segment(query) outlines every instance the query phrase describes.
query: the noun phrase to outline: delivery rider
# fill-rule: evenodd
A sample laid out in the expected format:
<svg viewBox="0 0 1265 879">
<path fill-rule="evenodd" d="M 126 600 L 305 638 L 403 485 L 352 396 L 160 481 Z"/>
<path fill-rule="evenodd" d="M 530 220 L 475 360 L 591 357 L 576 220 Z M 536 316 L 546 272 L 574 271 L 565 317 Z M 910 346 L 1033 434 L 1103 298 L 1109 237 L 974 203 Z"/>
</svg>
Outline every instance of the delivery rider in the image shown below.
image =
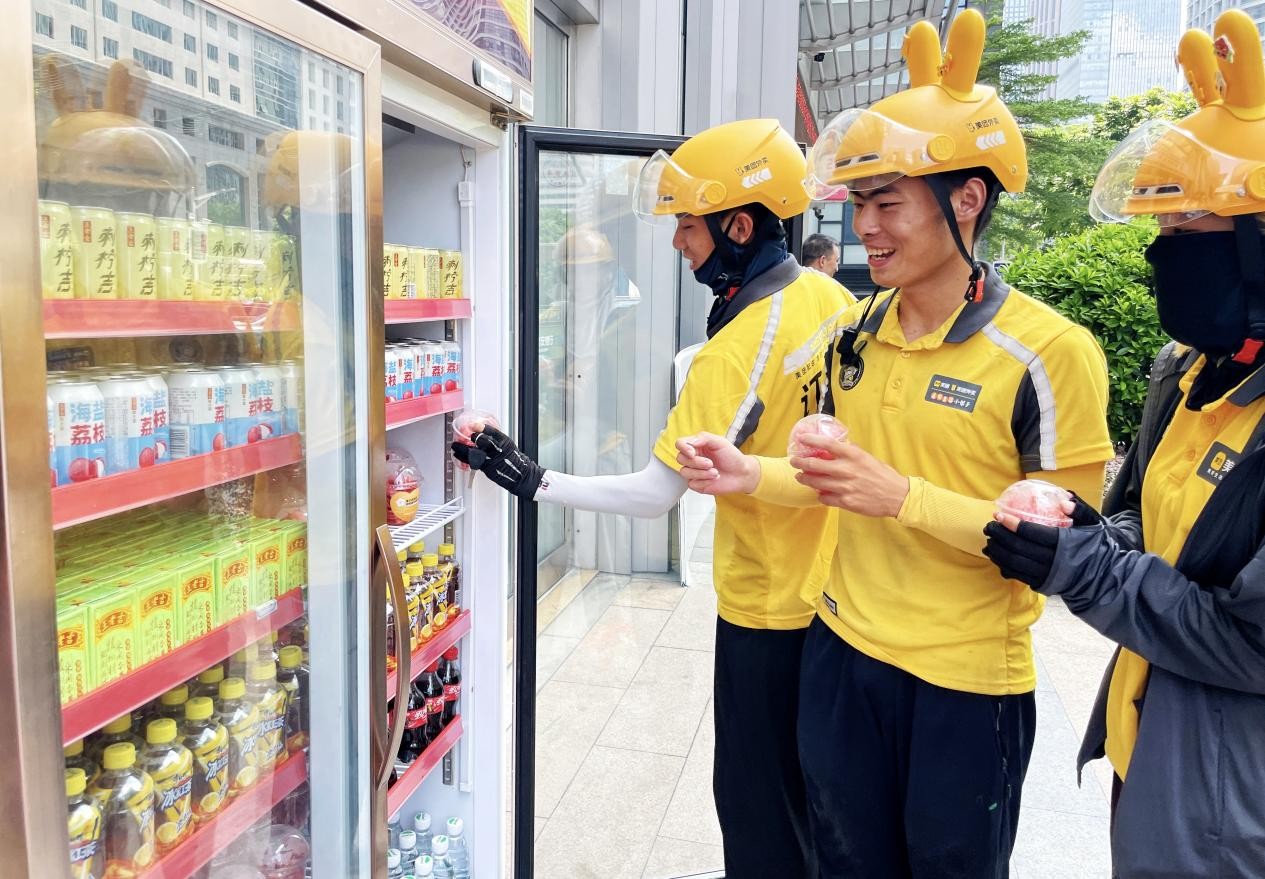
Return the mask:
<svg viewBox="0 0 1265 879">
<path fill-rule="evenodd" d="M 802 269 L 787 252 L 782 221 L 806 210 L 805 159 L 791 136 L 774 120 L 746 120 L 714 127 L 687 140 L 670 156 L 660 151 L 645 164 L 636 189 L 636 211 L 644 220 L 676 223 L 673 245 L 685 257 L 696 279 L 716 294 L 707 322 L 707 340 L 695 358 L 679 398 L 644 470 L 627 475 L 583 477 L 544 470 L 493 427 L 476 436 L 476 448 L 454 444 L 454 454 L 521 498 L 593 511 L 655 517 L 669 510 L 687 489 L 676 459 L 676 441 L 699 431 L 716 432 L 752 454 L 783 454 L 794 421 L 816 408 L 831 331 L 854 299 L 833 280 Z M 795 733 L 801 649 L 833 551 L 834 521 L 826 506 L 791 511 L 746 497 L 720 498 L 716 512 L 713 575 L 718 598 L 714 691 L 716 742 L 713 785 L 728 877 L 817 876 L 808 837 L 806 806 Z"/>
<path fill-rule="evenodd" d="M 1082 747 L 1079 765 L 1106 754 L 1115 773 L 1112 849 L 1115 874 L 1121 879 L 1265 876 L 1265 434 L 1265 103 L 1265 71 L 1259 34 L 1249 15 L 1234 9 L 1219 16 L 1212 35 L 1193 29 L 1182 37 L 1178 57 L 1200 108 L 1178 123 L 1151 120 L 1124 140 L 1099 174 L 1091 199 L 1091 213 L 1104 222 L 1154 216 L 1160 231 L 1148 250 L 1161 326 L 1181 347 L 1166 349 L 1157 361 L 1137 442 L 1109 499 L 1105 520 L 1078 504 L 1072 529 L 990 523 L 988 552 L 1003 573 L 1046 595 L 1060 595 L 1074 614 L 1121 645 L 1106 673 Z"/>
<path fill-rule="evenodd" d="M 1058 482 L 1094 499 L 1101 498 L 1104 463 L 1113 456 L 1105 421 L 1107 380 L 1103 353 L 1090 333 L 1007 285 L 971 253 L 1001 190 L 1021 192 L 1026 178 L 1026 152 L 1018 126 L 993 89 L 975 84 L 986 28 L 980 13 L 968 9 L 956 17 L 943 58 L 935 27 L 920 21 L 904 42 L 912 87 L 863 110 L 848 110 L 828 124 L 809 156 L 813 184 L 848 187 L 855 202 L 854 229 L 867 249 L 872 277 L 886 291 L 851 309 L 832 356 L 828 405 L 850 429 L 850 444 L 812 436 L 804 439 L 833 459 L 743 457 L 714 437 L 692 437 L 680 445 L 690 487 L 709 492 L 746 491 L 759 501 L 840 507 L 837 552 L 805 644 L 800 691 L 799 745 L 808 791 L 812 832 L 822 877 L 1005 877 L 1018 823 L 1021 788 L 1033 744 L 1036 678 L 1029 628 L 1042 611 L 1042 597 L 1003 579 L 981 552 L 997 495 L 1027 475 Z"/>
</svg>

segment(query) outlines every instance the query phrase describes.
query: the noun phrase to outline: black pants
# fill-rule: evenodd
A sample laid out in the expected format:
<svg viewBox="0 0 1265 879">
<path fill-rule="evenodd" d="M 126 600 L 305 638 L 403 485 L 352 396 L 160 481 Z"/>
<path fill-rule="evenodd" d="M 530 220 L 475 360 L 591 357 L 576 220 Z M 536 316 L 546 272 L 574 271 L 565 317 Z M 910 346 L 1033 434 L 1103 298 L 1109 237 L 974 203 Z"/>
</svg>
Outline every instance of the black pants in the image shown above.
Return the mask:
<svg viewBox="0 0 1265 879">
<path fill-rule="evenodd" d="M 1033 745 L 1035 721 L 1035 694 L 996 697 L 955 691 L 934 686 L 899 669 L 858 652 L 816 618 L 809 629 L 803 656 L 798 737 L 809 802 L 812 833 L 821 879 L 1006 879 L 1017 827 L 1021 789 Z"/>
<path fill-rule="evenodd" d="M 817 874 L 808 832 L 807 805 L 796 740 L 800 663 L 806 630 L 755 630 L 717 620 L 714 689 L 715 735 L 713 790 L 723 842 L 726 879 L 816 879 Z"/>
</svg>

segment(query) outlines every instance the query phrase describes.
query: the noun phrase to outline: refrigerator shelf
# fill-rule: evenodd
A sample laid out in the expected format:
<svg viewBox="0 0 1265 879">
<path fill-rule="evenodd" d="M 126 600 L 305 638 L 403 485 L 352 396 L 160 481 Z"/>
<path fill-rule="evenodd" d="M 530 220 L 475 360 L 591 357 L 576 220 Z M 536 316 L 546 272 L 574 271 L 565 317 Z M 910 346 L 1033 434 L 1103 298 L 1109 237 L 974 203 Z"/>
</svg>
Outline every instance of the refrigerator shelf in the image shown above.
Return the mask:
<svg viewBox="0 0 1265 879">
<path fill-rule="evenodd" d="M 472 308 L 470 299 L 415 299 L 411 300 L 386 300 L 384 310 L 385 324 L 403 324 L 430 321 L 461 319 L 469 319 L 472 315 Z"/>
<path fill-rule="evenodd" d="M 416 680 L 430 664 L 437 661 L 445 651 L 452 647 L 471 630 L 471 612 L 467 610 L 461 612 L 455 620 L 447 625 L 430 641 L 426 642 L 411 654 L 411 679 Z M 396 672 L 392 671 L 387 675 L 387 693 L 393 693 L 396 689 Z"/>
<path fill-rule="evenodd" d="M 385 426 L 388 430 L 417 422 L 426 418 L 464 408 L 464 389 L 458 389 L 398 402 L 387 401 Z"/>
<path fill-rule="evenodd" d="M 153 301 L 133 300 L 44 300 L 43 305 L 45 337 L 49 339 L 188 335 L 274 331 L 301 330 L 300 307 L 297 302 L 273 303 Z"/>
<path fill-rule="evenodd" d="M 464 512 L 464 498 L 459 496 L 441 505 L 420 505 L 416 516 L 411 523 L 390 527 L 394 545 L 397 550 L 405 549 L 412 543 L 425 537 L 460 517 Z"/>
<path fill-rule="evenodd" d="M 186 879 L 213 859 L 217 854 L 231 845 L 258 820 L 267 814 L 307 779 L 306 754 L 297 753 L 267 775 L 259 779 L 254 786 L 234 799 L 212 820 L 197 828 L 187 839 L 161 858 L 152 867 L 138 874 L 138 879 Z"/>
<path fill-rule="evenodd" d="M 464 733 L 462 717 L 458 715 L 408 768 L 387 793 L 388 811 L 388 819 L 394 819 L 413 793 L 418 789 L 432 771 L 438 766 Z"/>
<path fill-rule="evenodd" d="M 299 434 L 288 434 L 248 445 L 181 459 L 150 467 L 78 483 L 55 487 L 51 490 L 54 529 L 61 529 L 197 491 L 214 485 L 299 462 L 303 458 Z"/>
<path fill-rule="evenodd" d="M 62 708 L 62 732 L 64 745 L 84 737 L 124 713 L 147 703 L 208 667 L 300 617 L 304 611 L 303 589 L 295 589 L 267 603 L 113 682 L 98 688 Z"/>
</svg>

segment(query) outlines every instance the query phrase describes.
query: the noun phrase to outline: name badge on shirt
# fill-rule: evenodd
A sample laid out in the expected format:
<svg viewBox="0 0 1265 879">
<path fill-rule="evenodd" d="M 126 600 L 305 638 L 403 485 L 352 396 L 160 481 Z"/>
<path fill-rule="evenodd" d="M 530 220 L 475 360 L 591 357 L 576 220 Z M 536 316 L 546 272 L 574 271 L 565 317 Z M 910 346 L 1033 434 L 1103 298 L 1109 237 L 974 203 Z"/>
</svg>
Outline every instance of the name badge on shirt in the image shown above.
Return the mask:
<svg viewBox="0 0 1265 879">
<path fill-rule="evenodd" d="M 1226 475 L 1236 467 L 1242 454 L 1219 442 L 1215 442 L 1210 448 L 1205 458 L 1201 463 L 1197 472 L 1199 477 L 1215 485 L 1219 485 Z"/>
<path fill-rule="evenodd" d="M 982 389 L 981 385 L 971 383 L 937 374 L 932 376 L 924 400 L 968 413 L 973 412 Z"/>
</svg>

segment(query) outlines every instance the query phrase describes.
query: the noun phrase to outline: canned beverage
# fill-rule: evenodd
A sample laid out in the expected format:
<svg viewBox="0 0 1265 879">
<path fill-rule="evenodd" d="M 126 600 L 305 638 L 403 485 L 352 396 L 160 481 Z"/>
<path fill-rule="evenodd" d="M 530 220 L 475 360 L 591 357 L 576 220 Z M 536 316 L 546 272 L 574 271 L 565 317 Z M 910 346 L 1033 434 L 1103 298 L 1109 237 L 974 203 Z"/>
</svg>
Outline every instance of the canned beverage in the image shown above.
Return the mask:
<svg viewBox="0 0 1265 879">
<path fill-rule="evenodd" d="M 250 269 L 249 260 L 251 237 L 251 229 L 235 226 L 224 226 L 225 258 L 225 275 L 227 290 L 227 298 L 236 301 L 247 301 L 253 298 L 253 273 Z"/>
<path fill-rule="evenodd" d="M 171 458 L 178 459 L 220 450 L 225 447 L 224 425 L 225 417 L 225 386 L 220 376 L 213 371 L 197 367 L 172 370 L 167 379 L 170 402 L 170 416 Z"/>
<path fill-rule="evenodd" d="M 282 431 L 283 382 L 280 369 L 276 365 L 264 364 L 250 364 L 255 376 L 255 399 L 256 407 L 255 422 L 247 438 L 251 442 L 261 441 L 279 435 Z"/>
<path fill-rule="evenodd" d="M 72 237 L 75 252 L 74 271 L 75 299 L 118 299 L 116 224 L 114 212 L 107 209 L 88 207 L 73 207 L 71 211 L 73 224 Z"/>
<path fill-rule="evenodd" d="M 443 386 L 445 391 L 459 390 L 463 385 L 463 373 L 462 352 L 459 343 L 452 341 L 447 341 L 439 343 L 444 355 L 444 379 Z"/>
<path fill-rule="evenodd" d="M 191 225 L 187 220 L 159 216 L 156 220 L 158 271 L 158 295 L 162 300 L 192 301 L 195 297 L 195 274 L 192 256 Z M 203 257 L 205 261 L 205 231 L 203 228 L 201 239 Z"/>
<path fill-rule="evenodd" d="M 414 397 L 424 396 L 425 392 L 426 358 L 424 348 L 419 340 L 408 339 L 402 342 L 401 347 L 407 355 L 406 363 L 411 366 L 412 376 L 412 393 Z"/>
<path fill-rule="evenodd" d="M 407 400 L 416 397 L 420 378 L 416 370 L 414 353 L 411 345 L 404 343 L 398 343 L 390 347 L 396 352 L 398 360 L 398 381 L 401 399 Z"/>
<path fill-rule="evenodd" d="M 425 383 L 426 381 L 425 391 L 427 395 L 439 394 L 444 390 L 445 370 L 445 353 L 439 342 L 427 341 L 423 343 L 425 350 L 426 362 Z"/>
<path fill-rule="evenodd" d="M 245 366 L 226 366 L 215 368 L 225 385 L 225 431 L 226 447 L 234 447 L 244 445 L 248 442 L 250 432 L 256 421 L 255 414 L 257 408 L 256 385 L 256 378 L 254 370 Z"/>
<path fill-rule="evenodd" d="M 193 290 L 195 300 L 212 300 L 214 261 L 211 254 L 210 231 L 210 224 L 205 221 L 195 220 L 189 222 L 189 246 L 194 282 Z"/>
<path fill-rule="evenodd" d="M 268 267 L 269 259 L 276 233 L 269 230 L 252 230 L 250 234 L 250 251 L 247 269 L 250 275 L 249 287 L 252 291 L 253 298 L 259 301 L 266 302 L 276 301 L 275 286 L 269 275 Z"/>
<path fill-rule="evenodd" d="M 74 299 L 75 263 L 72 227 L 71 208 L 65 202 L 39 200 L 39 225 L 42 292 L 43 299 Z"/>
<path fill-rule="evenodd" d="M 160 370 L 134 370 L 128 374 L 146 381 L 150 389 L 153 406 L 153 436 L 156 462 L 161 463 L 170 459 L 170 434 L 169 393 L 165 378 Z"/>
<path fill-rule="evenodd" d="M 435 299 L 441 298 L 442 286 L 442 271 L 440 250 L 430 248 L 421 248 L 420 252 L 421 260 L 418 266 L 418 282 L 420 290 L 419 294 L 420 298 Z"/>
<path fill-rule="evenodd" d="M 299 296 L 299 277 L 295 239 L 291 236 L 279 232 L 274 234 L 273 244 L 269 257 L 269 275 L 274 286 L 274 301 L 295 301 Z"/>
<path fill-rule="evenodd" d="M 395 350 L 388 346 L 385 352 L 384 374 L 385 380 L 385 397 L 388 402 L 401 401 L 400 368 L 400 363 Z"/>
<path fill-rule="evenodd" d="M 229 255 L 225 237 L 225 226 L 208 222 L 205 226 L 206 250 L 207 257 L 204 264 L 204 281 L 198 286 L 201 298 L 212 301 L 222 301 L 228 298 L 228 277 Z M 197 241 L 195 231 L 195 249 Z"/>
<path fill-rule="evenodd" d="M 442 274 L 440 298 L 464 298 L 462 255 L 460 251 L 445 250 L 441 252 L 441 270 Z"/>
<path fill-rule="evenodd" d="M 53 443 L 57 485 L 64 485 L 101 477 L 106 474 L 105 419 L 104 399 L 95 382 L 56 378 L 49 381 L 47 395 L 53 410 Z"/>
<path fill-rule="evenodd" d="M 416 266 L 412 258 L 414 250 L 411 248 L 401 246 L 397 248 L 398 264 L 396 276 L 398 299 L 417 299 Z"/>
<path fill-rule="evenodd" d="M 104 399 L 106 462 L 108 474 L 127 472 L 156 463 L 156 454 L 153 431 L 153 402 L 152 391 L 147 380 L 133 375 L 117 375 L 98 382 L 98 388 Z"/>
<path fill-rule="evenodd" d="M 303 392 L 303 376 L 300 364 L 295 361 L 283 361 L 278 366 L 284 385 L 283 410 L 283 433 L 299 433 L 301 429 L 299 421 Z"/>
<path fill-rule="evenodd" d="M 118 298 L 152 300 L 158 297 L 157 276 L 157 240 L 155 219 L 151 214 L 120 212 L 116 214 L 116 225 L 118 260 Z"/>
</svg>

